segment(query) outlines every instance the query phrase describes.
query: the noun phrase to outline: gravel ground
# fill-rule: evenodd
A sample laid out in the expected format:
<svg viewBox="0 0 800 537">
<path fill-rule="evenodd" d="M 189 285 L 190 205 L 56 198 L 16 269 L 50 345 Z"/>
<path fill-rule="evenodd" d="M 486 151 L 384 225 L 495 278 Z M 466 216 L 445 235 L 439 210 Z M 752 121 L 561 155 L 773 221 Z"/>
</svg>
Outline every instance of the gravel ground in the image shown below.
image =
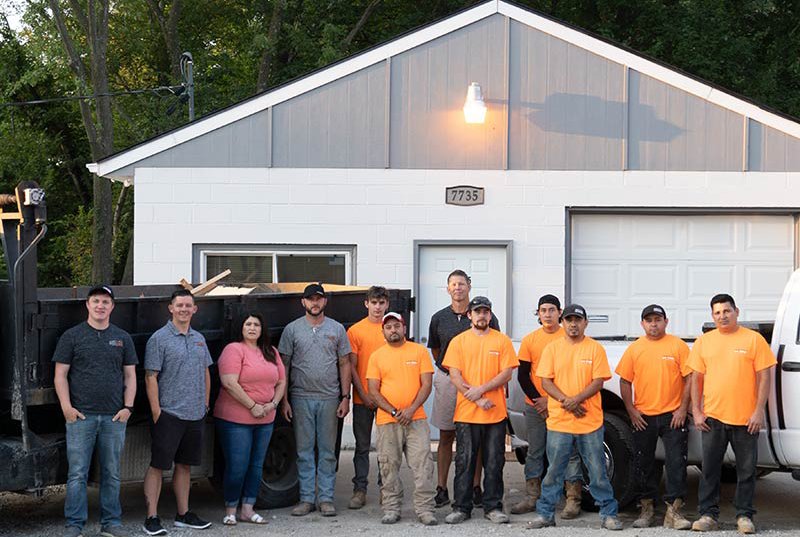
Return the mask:
<svg viewBox="0 0 800 537">
<path fill-rule="evenodd" d="M 288 508 L 261 513 L 270 520 L 266 527 L 241 523 L 234 527 L 223 527 L 220 522 L 223 510 L 221 498 L 206 481 L 198 482 L 192 489 L 191 508 L 215 524 L 208 531 L 186 530 L 168 528 L 173 536 L 189 537 L 221 533 L 230 537 L 261 535 L 300 535 L 309 536 L 377 534 L 383 537 L 417 535 L 470 537 L 520 536 L 520 532 L 529 537 L 539 534 L 550 536 L 595 535 L 608 535 L 608 531 L 599 529 L 599 517 L 593 513 L 584 513 L 576 520 L 560 522 L 558 527 L 540 531 L 526 530 L 526 522 L 531 515 L 513 516 L 510 524 L 499 526 L 484 520 L 480 509 L 473 510 L 473 518 L 458 526 L 446 526 L 442 521 L 450 508 L 436 510 L 442 524 L 436 527 L 424 527 L 417 523 L 410 505 L 410 489 L 407 495 L 402 521 L 392 526 L 381 525 L 375 489 L 371 487 L 366 508 L 356 511 L 346 509 L 351 491 L 352 452 L 343 451 L 341 468 L 337 481 L 337 505 L 339 516 L 327 519 L 315 514 L 300 518 L 290 517 Z M 0 535 L 27 537 L 59 536 L 63 529 L 64 486 L 49 488 L 41 498 L 0 492 Z M 756 505 L 761 509 L 756 520 L 761 534 L 800 536 L 800 520 L 797 509 L 800 490 L 788 474 L 771 474 L 758 481 Z M 145 535 L 139 529 L 145 513 L 141 485 L 125 485 L 122 491 L 125 524 L 134 534 Z M 515 503 L 521 496 L 524 485 L 521 464 L 508 461 L 505 471 L 506 506 Z M 709 535 L 732 535 L 735 531 L 734 510 L 732 506 L 734 485 L 724 485 L 722 491 L 722 530 Z M 673 532 L 656 527 L 644 530 L 631 529 L 630 524 L 636 517 L 634 509 L 620 514 L 626 528 L 624 535 L 665 536 Z M 90 488 L 90 520 L 84 533 L 87 537 L 96 535 L 99 530 L 97 489 Z M 162 518 L 171 520 L 175 509 L 171 491 L 165 486 L 161 501 Z M 690 506 L 696 506 L 696 493 L 699 474 L 695 467 L 689 470 Z M 404 481 L 409 488 L 413 483 L 408 469 L 404 469 Z M 697 512 L 688 512 L 693 519 Z M 373 452 L 372 459 L 374 469 L 375 456 Z"/>
</svg>

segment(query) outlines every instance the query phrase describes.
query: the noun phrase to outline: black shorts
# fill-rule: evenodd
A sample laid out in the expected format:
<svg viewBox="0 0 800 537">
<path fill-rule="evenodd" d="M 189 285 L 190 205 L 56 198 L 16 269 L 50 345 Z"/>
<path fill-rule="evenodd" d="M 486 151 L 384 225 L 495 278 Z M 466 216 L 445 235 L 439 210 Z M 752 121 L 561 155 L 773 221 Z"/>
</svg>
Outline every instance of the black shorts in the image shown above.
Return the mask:
<svg viewBox="0 0 800 537">
<path fill-rule="evenodd" d="M 193 421 L 183 420 L 162 411 L 158 421 L 151 426 L 151 459 L 150 466 L 159 469 L 169 471 L 172 467 L 173 463 L 196 466 L 201 464 L 202 459 L 204 419 Z"/>
</svg>

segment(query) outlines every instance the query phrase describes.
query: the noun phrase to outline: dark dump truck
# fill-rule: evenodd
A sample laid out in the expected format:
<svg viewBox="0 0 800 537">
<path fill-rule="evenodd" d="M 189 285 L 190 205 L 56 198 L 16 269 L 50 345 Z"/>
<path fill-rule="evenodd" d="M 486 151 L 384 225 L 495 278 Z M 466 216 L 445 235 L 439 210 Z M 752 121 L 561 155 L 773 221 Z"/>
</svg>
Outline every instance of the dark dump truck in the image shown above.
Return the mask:
<svg viewBox="0 0 800 537">
<path fill-rule="evenodd" d="M 58 339 L 65 330 L 87 319 L 85 300 L 88 287 L 58 288 L 38 288 L 37 282 L 36 247 L 47 231 L 44 193 L 35 182 L 23 182 L 17 188 L 15 194 L 0 195 L 1 234 L 7 278 L 0 281 L 0 462 L 0 491 L 39 492 L 47 486 L 66 483 L 67 470 L 64 420 L 54 389 L 54 367 L 51 361 Z M 177 285 L 113 286 L 116 299 L 111 321 L 132 335 L 140 362 L 137 371 L 138 388 L 133 414 L 129 420 L 121 466 L 121 482 L 141 482 L 149 464 L 150 454 L 150 415 L 141 366 L 147 339 L 169 319 L 167 304 Z M 294 292 L 287 292 L 279 286 L 262 285 L 245 295 L 197 297 L 198 310 L 191 325 L 206 337 L 212 357 L 216 360 L 227 343 L 233 340 L 239 318 L 246 312 L 258 311 L 266 317 L 271 341 L 276 345 L 284 326 L 304 313 L 300 301 L 302 286 L 290 286 Z M 278 415 L 265 463 L 258 503 L 261 507 L 281 507 L 295 503 L 298 498 L 295 440 L 291 426 Z M 344 288 L 330 293 L 326 314 L 348 327 L 365 316 L 364 288 Z M 209 417 L 201 466 L 193 467 L 193 479 L 210 478 L 218 485 L 223 463 L 220 449 L 215 445 L 213 422 Z M 390 290 L 391 309 L 400 313 L 408 320 L 413 303 L 409 290 Z M 212 403 L 220 389 L 216 368 L 212 366 Z"/>
</svg>

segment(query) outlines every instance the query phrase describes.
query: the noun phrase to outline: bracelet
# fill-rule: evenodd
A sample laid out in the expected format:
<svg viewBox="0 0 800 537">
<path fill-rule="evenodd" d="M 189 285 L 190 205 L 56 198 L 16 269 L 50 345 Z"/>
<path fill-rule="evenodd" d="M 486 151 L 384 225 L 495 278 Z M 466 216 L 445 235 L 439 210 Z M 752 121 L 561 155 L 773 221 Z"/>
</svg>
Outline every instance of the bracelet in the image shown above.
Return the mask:
<svg viewBox="0 0 800 537">
<path fill-rule="evenodd" d="M 248 409 L 251 410 L 256 406 L 257 406 L 258 403 L 256 402 L 254 402 L 252 406 Z"/>
</svg>

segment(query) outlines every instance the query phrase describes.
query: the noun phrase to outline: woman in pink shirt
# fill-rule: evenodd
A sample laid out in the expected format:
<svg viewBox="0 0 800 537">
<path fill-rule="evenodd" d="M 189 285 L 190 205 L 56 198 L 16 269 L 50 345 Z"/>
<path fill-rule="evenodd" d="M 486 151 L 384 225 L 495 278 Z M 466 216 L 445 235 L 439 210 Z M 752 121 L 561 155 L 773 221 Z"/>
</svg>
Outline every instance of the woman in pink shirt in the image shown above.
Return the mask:
<svg viewBox="0 0 800 537">
<path fill-rule="evenodd" d="M 226 525 L 235 525 L 237 521 L 237 507 L 241 504 L 238 520 L 264 525 L 267 521 L 253 510 L 260 485 L 263 465 L 272 432 L 277 407 L 285 392 L 285 370 L 277 350 L 270 345 L 266 326 L 260 313 L 250 313 L 242 320 L 236 341 L 225 347 L 217 363 L 223 389 L 216 400 L 214 415 L 225 459 L 225 472 L 223 482 L 223 490 L 226 512 L 222 523 Z"/>
</svg>

